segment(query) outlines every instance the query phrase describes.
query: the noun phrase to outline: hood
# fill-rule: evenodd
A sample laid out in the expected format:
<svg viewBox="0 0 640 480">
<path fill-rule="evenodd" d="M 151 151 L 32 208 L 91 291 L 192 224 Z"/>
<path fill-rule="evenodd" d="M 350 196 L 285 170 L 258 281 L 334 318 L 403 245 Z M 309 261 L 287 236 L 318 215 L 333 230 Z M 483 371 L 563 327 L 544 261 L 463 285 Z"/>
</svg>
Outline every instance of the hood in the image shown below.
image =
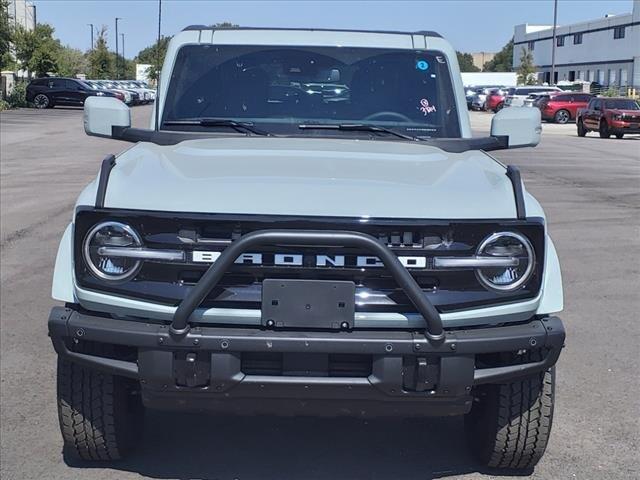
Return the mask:
<svg viewBox="0 0 640 480">
<path fill-rule="evenodd" d="M 204 213 L 228 213 L 398 218 L 448 219 L 515 218 L 516 212 L 512 185 L 503 166 L 483 152 L 471 151 L 459 154 L 447 153 L 435 147 L 398 141 L 380 141 L 345 139 L 237 137 L 228 138 L 189 140 L 170 147 L 141 142 L 120 155 L 110 175 L 104 205 L 108 208 Z"/>
</svg>

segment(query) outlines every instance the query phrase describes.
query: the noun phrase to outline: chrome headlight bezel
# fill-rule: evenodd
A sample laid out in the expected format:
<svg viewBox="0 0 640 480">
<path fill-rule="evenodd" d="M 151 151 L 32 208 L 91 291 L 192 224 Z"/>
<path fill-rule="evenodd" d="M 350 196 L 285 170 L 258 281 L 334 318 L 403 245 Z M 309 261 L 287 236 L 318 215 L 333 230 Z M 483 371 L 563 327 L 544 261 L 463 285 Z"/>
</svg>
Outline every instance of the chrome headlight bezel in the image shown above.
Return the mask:
<svg viewBox="0 0 640 480">
<path fill-rule="evenodd" d="M 478 280 L 484 287 L 497 292 L 501 292 L 505 293 L 512 292 L 520 288 L 530 280 L 534 272 L 536 263 L 535 251 L 530 241 L 524 236 L 518 233 L 510 231 L 503 231 L 494 233 L 485 238 L 479 245 L 477 249 L 477 255 L 482 257 L 486 248 L 498 239 L 506 237 L 515 239 L 520 242 L 526 251 L 528 264 L 520 278 L 513 282 L 508 284 L 497 284 L 491 281 L 482 271 L 482 269 L 476 269 L 475 273 Z"/>
<path fill-rule="evenodd" d="M 136 247 L 142 247 L 142 240 L 139 234 L 130 226 L 124 223 L 115 221 L 105 221 L 97 224 L 91 228 L 85 237 L 82 245 L 83 259 L 90 272 L 96 277 L 101 280 L 111 282 L 121 282 L 129 280 L 137 275 L 141 268 L 143 262 L 137 259 L 134 264 L 126 273 L 113 275 L 104 272 L 94 264 L 91 258 L 91 243 L 97 233 L 102 229 L 110 227 L 120 228 L 133 238 Z"/>
</svg>

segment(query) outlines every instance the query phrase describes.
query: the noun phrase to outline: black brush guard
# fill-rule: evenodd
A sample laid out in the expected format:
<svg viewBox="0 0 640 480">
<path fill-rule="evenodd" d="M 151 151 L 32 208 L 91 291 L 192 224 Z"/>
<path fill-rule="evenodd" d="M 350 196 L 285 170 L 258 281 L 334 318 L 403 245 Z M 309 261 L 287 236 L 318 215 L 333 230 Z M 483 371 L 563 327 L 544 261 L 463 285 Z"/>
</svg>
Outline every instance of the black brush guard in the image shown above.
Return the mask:
<svg viewBox="0 0 640 480">
<path fill-rule="evenodd" d="M 171 334 L 176 337 L 184 336 L 190 331 L 189 318 L 220 281 L 239 256 L 251 249 L 263 246 L 312 246 L 335 247 L 357 247 L 377 256 L 423 318 L 425 322 L 425 336 L 431 343 L 441 343 L 445 337 L 442 322 L 438 311 L 425 296 L 423 291 L 409 272 L 389 248 L 371 235 L 357 232 L 345 231 L 281 230 L 261 230 L 244 235 L 227 247 L 210 267 L 177 308 L 170 329 Z"/>
</svg>

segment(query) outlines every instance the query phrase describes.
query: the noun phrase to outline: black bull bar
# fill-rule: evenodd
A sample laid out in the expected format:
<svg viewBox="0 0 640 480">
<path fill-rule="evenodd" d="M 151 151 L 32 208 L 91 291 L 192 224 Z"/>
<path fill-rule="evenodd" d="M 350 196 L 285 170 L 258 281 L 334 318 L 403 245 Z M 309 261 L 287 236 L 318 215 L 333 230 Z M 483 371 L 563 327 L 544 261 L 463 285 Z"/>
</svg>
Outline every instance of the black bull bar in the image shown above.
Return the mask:
<svg viewBox="0 0 640 480">
<path fill-rule="evenodd" d="M 423 318 L 425 322 L 425 336 L 431 343 L 440 343 L 446 338 L 439 312 L 431 303 L 413 277 L 396 256 L 387 246 L 373 236 L 364 233 L 348 231 L 280 230 L 261 230 L 244 235 L 227 247 L 205 273 L 177 308 L 171 324 L 170 331 L 173 336 L 180 337 L 185 335 L 190 331 L 189 318 L 220 281 L 239 256 L 251 249 L 269 245 L 341 247 L 354 247 L 361 248 L 377 256 Z"/>
</svg>

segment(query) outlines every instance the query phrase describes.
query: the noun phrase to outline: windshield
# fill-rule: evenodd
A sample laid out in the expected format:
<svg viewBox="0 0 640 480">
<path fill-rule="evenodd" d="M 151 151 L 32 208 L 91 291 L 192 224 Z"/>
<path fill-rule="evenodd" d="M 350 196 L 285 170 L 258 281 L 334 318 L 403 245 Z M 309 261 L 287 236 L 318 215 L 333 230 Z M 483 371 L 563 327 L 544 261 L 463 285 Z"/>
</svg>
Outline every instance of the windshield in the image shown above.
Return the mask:
<svg viewBox="0 0 640 480">
<path fill-rule="evenodd" d="M 311 130 L 300 131 L 299 124 L 333 124 L 356 123 L 379 126 L 420 137 L 461 137 L 452 87 L 445 56 L 431 51 L 338 47 L 294 47 L 211 45 L 187 45 L 179 50 L 169 87 L 162 122 L 208 118 L 225 119 L 252 123 L 264 130 L 276 133 L 306 135 L 319 133 Z M 202 127 L 191 125 L 170 128 L 196 130 Z"/>
<path fill-rule="evenodd" d="M 640 108 L 637 102 L 631 99 L 617 99 L 613 100 L 605 100 L 605 108 L 608 109 L 631 110 L 639 110 Z"/>
</svg>

